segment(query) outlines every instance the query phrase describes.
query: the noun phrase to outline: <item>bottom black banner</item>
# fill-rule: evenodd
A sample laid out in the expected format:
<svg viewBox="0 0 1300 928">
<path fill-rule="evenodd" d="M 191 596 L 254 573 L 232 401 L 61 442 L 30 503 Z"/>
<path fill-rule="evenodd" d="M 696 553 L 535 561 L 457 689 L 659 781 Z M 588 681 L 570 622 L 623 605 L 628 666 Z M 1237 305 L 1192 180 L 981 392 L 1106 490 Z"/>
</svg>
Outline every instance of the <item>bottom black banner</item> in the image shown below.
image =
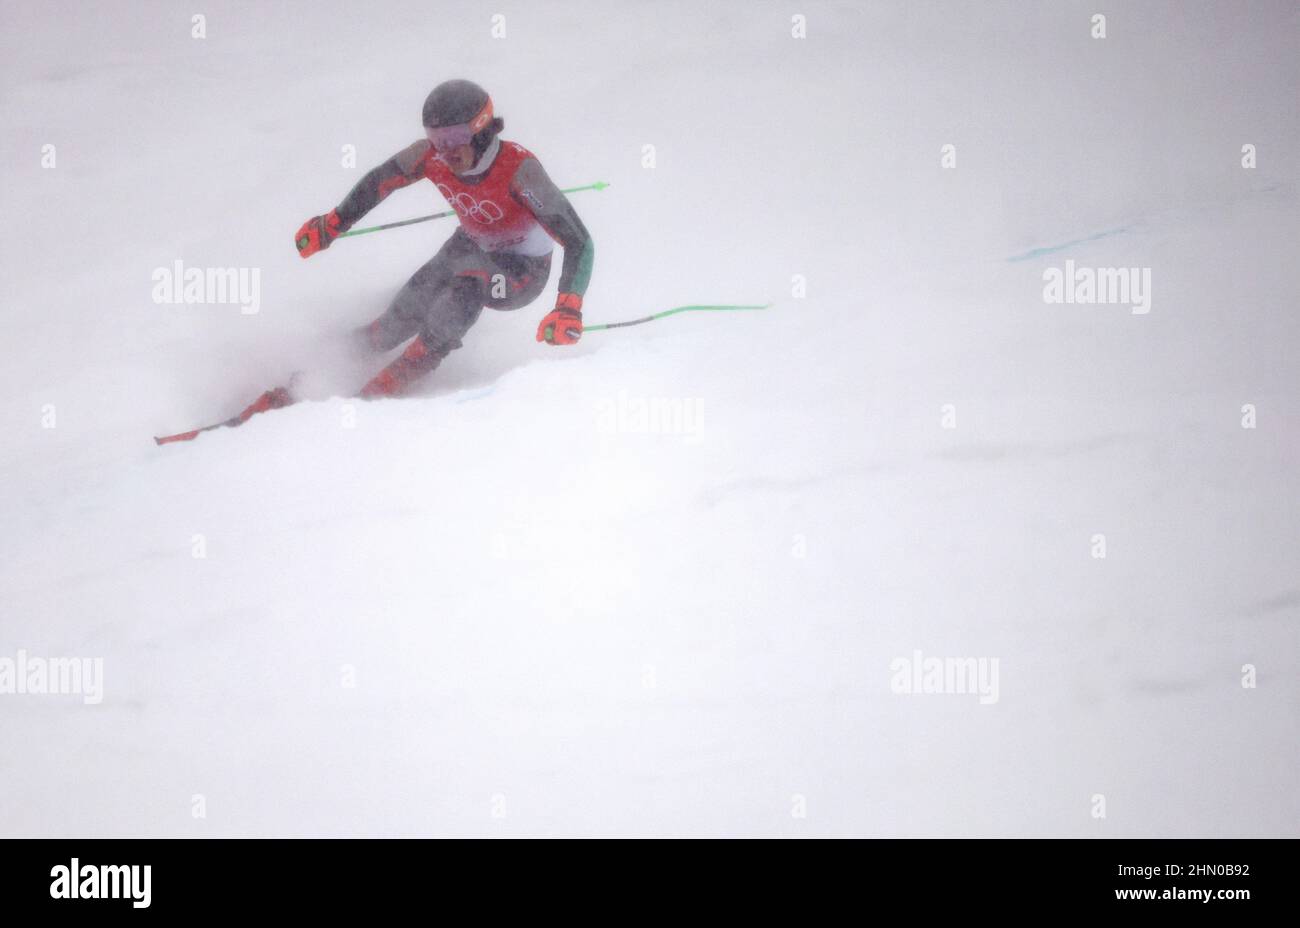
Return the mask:
<svg viewBox="0 0 1300 928">
<path fill-rule="evenodd" d="M 513 905 L 533 916 L 589 909 L 610 915 L 724 907 L 734 914 L 752 905 L 769 915 L 782 906 L 809 916 L 816 909 L 849 907 L 860 914 L 910 908 L 928 919 L 934 915 L 1099 910 L 1181 918 L 1199 913 L 1221 918 L 1289 909 L 1291 889 L 1284 886 L 1285 863 L 1295 849 L 1291 842 L 1232 840 L 1052 840 L 620 841 L 306 840 L 52 839 L 5 841 L 0 889 L 6 914 L 144 918 L 160 915 L 215 915 L 275 911 L 335 918 L 352 914 L 369 916 L 437 901 L 483 906 L 482 914 L 499 917 Z"/>
</svg>

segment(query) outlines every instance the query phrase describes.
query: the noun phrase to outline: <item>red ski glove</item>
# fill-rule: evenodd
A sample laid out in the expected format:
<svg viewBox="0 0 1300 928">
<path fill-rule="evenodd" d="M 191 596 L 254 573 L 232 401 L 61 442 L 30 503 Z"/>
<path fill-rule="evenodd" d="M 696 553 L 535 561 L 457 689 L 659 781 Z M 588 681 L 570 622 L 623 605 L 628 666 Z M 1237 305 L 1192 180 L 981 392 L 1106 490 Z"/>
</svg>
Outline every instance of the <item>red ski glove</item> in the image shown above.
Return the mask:
<svg viewBox="0 0 1300 928">
<path fill-rule="evenodd" d="M 543 319 L 539 325 L 536 340 L 546 342 L 553 345 L 568 345 L 576 343 L 581 337 L 583 329 L 581 309 L 582 298 L 576 294 L 560 293 L 557 299 L 556 308 Z"/>
<path fill-rule="evenodd" d="M 312 218 L 302 225 L 295 237 L 295 243 L 300 255 L 304 259 L 328 247 L 342 232 L 340 216 L 332 209 L 329 213 Z"/>
</svg>

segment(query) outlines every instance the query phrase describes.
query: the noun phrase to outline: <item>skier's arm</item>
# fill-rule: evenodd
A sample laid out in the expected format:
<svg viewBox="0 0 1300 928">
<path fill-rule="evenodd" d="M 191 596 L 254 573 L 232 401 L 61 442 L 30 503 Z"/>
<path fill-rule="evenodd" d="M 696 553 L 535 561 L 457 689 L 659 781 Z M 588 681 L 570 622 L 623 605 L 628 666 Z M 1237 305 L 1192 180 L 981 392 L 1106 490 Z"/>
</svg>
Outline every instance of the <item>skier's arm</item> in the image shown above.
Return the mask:
<svg viewBox="0 0 1300 928">
<path fill-rule="evenodd" d="M 393 191 L 417 181 L 423 177 L 423 162 L 431 147 L 426 140 L 420 140 L 409 146 L 366 174 L 353 188 L 335 210 L 339 218 L 341 230 L 346 231 Z"/>
<path fill-rule="evenodd" d="M 511 185 L 511 192 L 515 199 L 529 209 L 544 228 L 564 248 L 564 258 L 559 280 L 560 305 L 567 305 L 576 310 L 581 310 L 581 302 L 589 283 L 594 262 L 594 243 L 588 231 L 566 197 L 552 181 L 536 159 L 528 158 L 519 165 Z"/>
<path fill-rule="evenodd" d="M 306 258 L 324 249 L 394 190 L 409 185 L 422 177 L 424 160 L 428 155 L 430 147 L 427 141 L 419 140 L 365 175 L 353 188 L 338 207 L 321 216 L 314 217 L 302 225 L 295 237 L 295 244 L 301 257 Z"/>
</svg>

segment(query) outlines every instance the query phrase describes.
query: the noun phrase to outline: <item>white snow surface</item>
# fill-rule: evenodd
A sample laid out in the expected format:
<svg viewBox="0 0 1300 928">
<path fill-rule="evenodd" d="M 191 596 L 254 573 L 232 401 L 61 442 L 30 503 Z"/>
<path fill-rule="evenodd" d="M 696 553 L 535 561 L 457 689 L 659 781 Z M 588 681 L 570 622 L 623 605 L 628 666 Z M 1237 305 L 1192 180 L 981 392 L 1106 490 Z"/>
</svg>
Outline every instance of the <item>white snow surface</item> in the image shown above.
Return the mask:
<svg viewBox="0 0 1300 928">
<path fill-rule="evenodd" d="M 207 38 L 192 38 L 190 5 L 41 2 L 0 2 L 3 361 L 0 380 L 0 655 L 103 658 L 103 702 L 72 695 L 0 694 L 0 835 L 802 835 L 1297 836 L 1300 689 L 1300 456 L 1297 174 L 1300 35 L 1294 3 L 1111 3 L 1105 40 L 1091 38 L 1088 3 L 599 3 L 203 3 Z M 424 94 L 448 77 L 470 77 L 491 89 L 509 137 L 531 148 L 562 187 L 609 181 L 572 199 L 598 244 L 586 322 L 620 321 L 690 302 L 775 303 L 763 313 L 687 314 L 553 348 L 533 340 L 559 276 L 531 308 L 485 316 L 415 397 L 369 403 L 346 399 L 386 359 L 355 361 L 338 350 L 343 332 L 372 318 L 453 229 L 446 220 L 346 240 L 304 263 L 290 244 L 300 223 L 336 204 L 363 173 L 418 137 Z M 1043 270 L 1064 263 L 1152 269 L 1152 311 L 1043 302 Z M 261 309 L 153 302 L 153 269 L 184 265 L 260 269 Z M 998 659 L 998 697 L 895 694 L 891 661 L 916 653 Z M 311 401 L 165 448 L 150 438 L 223 419 L 298 369 Z M 363 226 L 446 208 L 424 182 L 391 195 Z M 698 415 L 687 429 L 639 431 L 636 410 L 651 400 Z M 807 39 L 790 37 L 792 12 L 807 15 Z M 1242 145 L 1257 146 L 1258 167 L 1242 169 Z"/>
</svg>

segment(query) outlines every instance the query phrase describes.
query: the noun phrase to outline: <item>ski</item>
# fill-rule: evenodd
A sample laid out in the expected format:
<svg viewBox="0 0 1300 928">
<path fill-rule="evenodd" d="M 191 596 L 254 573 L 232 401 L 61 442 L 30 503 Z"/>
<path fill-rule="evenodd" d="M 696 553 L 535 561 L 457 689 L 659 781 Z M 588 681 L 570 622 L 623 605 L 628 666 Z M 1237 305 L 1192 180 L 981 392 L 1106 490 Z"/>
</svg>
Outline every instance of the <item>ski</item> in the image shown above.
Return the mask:
<svg viewBox="0 0 1300 928">
<path fill-rule="evenodd" d="M 283 408 L 296 402 L 288 387 L 278 387 L 266 391 L 256 400 L 237 415 L 222 422 L 171 435 L 154 437 L 155 444 L 160 446 L 165 444 L 192 440 L 202 433 L 224 427 L 236 427 L 241 425 L 253 416 L 274 409 Z"/>
</svg>

